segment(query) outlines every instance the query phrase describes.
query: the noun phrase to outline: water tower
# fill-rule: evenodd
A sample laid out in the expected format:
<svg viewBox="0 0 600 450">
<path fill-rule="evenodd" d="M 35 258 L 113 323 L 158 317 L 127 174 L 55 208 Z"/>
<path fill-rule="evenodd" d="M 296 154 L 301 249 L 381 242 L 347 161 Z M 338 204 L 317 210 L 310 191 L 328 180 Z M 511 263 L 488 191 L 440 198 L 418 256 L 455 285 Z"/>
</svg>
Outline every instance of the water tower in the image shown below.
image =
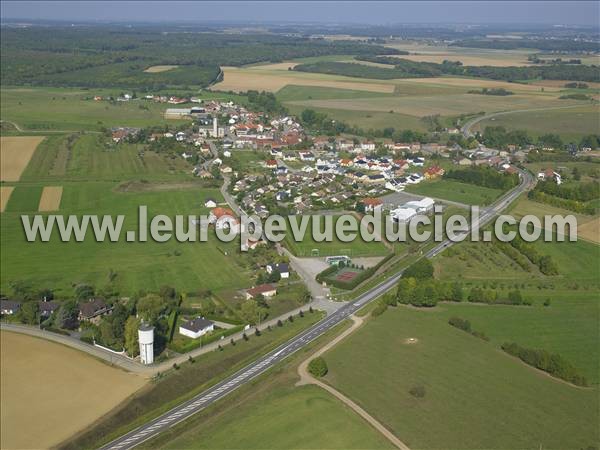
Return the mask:
<svg viewBox="0 0 600 450">
<path fill-rule="evenodd" d="M 150 325 L 142 323 L 138 330 L 138 338 L 139 342 L 140 356 L 142 364 L 148 365 L 153 363 L 154 357 L 153 343 L 154 337 L 154 327 Z"/>
</svg>

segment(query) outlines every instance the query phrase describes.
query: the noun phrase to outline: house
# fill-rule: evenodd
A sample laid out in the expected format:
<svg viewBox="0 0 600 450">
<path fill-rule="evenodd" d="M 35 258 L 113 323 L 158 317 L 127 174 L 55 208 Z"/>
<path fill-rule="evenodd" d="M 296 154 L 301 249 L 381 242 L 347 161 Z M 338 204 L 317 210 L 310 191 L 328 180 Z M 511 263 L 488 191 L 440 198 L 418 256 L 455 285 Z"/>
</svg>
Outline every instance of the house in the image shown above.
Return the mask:
<svg viewBox="0 0 600 450">
<path fill-rule="evenodd" d="M 429 167 L 425 170 L 424 175 L 425 179 L 434 179 L 444 175 L 445 172 L 444 169 L 437 165 L 436 165 Z"/>
<path fill-rule="evenodd" d="M 246 299 L 251 299 L 256 297 L 261 294 L 263 297 L 274 297 L 277 293 L 276 287 L 270 284 L 262 284 L 247 290 L 246 291 Z"/>
<path fill-rule="evenodd" d="M 361 201 L 364 206 L 364 210 L 366 213 L 375 211 L 377 209 L 382 207 L 383 203 L 384 202 L 380 199 L 376 198 L 366 198 Z"/>
<path fill-rule="evenodd" d="M 538 175 L 538 179 L 545 181 L 553 181 L 558 185 L 562 184 L 562 180 L 561 175 L 550 168 L 546 168 L 543 172 L 539 172 Z"/>
<path fill-rule="evenodd" d="M 217 204 L 215 200 L 211 198 L 210 198 L 206 200 L 204 204 L 206 208 L 216 208 L 217 206 Z"/>
<path fill-rule="evenodd" d="M 3 315 L 11 315 L 15 314 L 19 311 L 21 307 L 21 303 L 14 301 L 8 300 L 2 299 L 4 300 L 0 300 L 0 314 Z"/>
<path fill-rule="evenodd" d="M 179 326 L 179 333 L 192 339 L 197 339 L 205 334 L 214 330 L 214 324 L 212 321 L 208 320 L 203 317 L 197 317 L 197 318 L 187 321 L 183 323 Z"/>
<path fill-rule="evenodd" d="M 276 160 L 274 159 L 270 159 L 265 162 L 265 167 L 269 169 L 276 169 L 278 165 Z"/>
<path fill-rule="evenodd" d="M 58 302 L 48 301 L 40 301 L 38 302 L 39 306 L 39 310 L 40 316 L 46 318 L 51 316 L 59 307 L 60 306 Z"/>
<path fill-rule="evenodd" d="M 289 272 L 289 265 L 285 263 L 280 263 L 276 264 L 269 264 L 266 266 L 266 270 L 268 274 L 270 274 L 277 270 L 280 274 L 282 279 L 286 279 L 289 278 L 290 273 Z"/>
<path fill-rule="evenodd" d="M 79 309 L 78 321 L 88 321 L 97 324 L 100 322 L 101 317 L 105 315 L 110 314 L 113 308 L 107 305 L 102 298 L 92 298 L 87 301 L 80 304 Z"/>
</svg>

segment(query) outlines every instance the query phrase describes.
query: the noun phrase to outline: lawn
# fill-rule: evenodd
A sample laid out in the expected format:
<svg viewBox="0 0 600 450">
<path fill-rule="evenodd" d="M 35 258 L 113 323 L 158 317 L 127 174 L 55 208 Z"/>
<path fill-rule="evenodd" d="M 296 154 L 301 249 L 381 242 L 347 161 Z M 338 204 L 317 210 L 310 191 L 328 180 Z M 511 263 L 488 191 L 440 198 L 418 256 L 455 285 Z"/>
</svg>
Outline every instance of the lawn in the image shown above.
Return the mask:
<svg viewBox="0 0 600 450">
<path fill-rule="evenodd" d="M 499 350 L 496 341 L 506 337 L 520 339 L 529 329 L 521 324 L 518 333 L 509 330 L 496 332 L 491 342 L 485 342 L 446 324 L 450 308 L 444 305 L 433 310 L 418 310 L 402 307 L 391 309 L 367 324 L 325 356 L 329 369 L 326 380 L 358 403 L 382 422 L 412 448 L 480 448 L 493 449 L 516 448 L 585 448 L 598 443 L 598 388 L 575 388 L 530 368 Z M 589 330 L 571 327 L 567 322 L 558 320 L 557 324 L 563 330 L 571 329 L 573 344 L 589 341 L 584 335 Z M 416 398 L 408 392 L 415 386 L 422 386 L 426 389 L 424 398 Z M 473 318 L 473 328 L 487 333 L 486 324 Z M 586 351 L 597 353 L 598 345 L 591 345 Z M 407 338 L 417 338 L 417 343 L 407 344 Z M 492 313 L 486 306 L 480 306 L 481 311 Z M 546 323 L 546 332 L 553 328 Z M 515 307 L 516 314 L 523 310 Z"/>
<path fill-rule="evenodd" d="M 487 205 L 491 203 L 502 194 L 502 190 L 468 184 L 453 180 L 443 179 L 441 180 L 425 181 L 415 185 L 408 185 L 405 191 L 426 196 L 430 196 L 436 198 L 471 205 Z"/>
</svg>

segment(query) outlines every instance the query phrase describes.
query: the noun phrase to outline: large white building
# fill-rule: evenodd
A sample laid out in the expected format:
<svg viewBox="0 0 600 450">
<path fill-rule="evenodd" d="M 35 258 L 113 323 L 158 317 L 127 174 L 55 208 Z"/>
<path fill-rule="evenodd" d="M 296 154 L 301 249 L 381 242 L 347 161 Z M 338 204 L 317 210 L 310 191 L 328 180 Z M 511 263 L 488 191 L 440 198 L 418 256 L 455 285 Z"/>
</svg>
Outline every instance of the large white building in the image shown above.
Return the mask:
<svg viewBox="0 0 600 450">
<path fill-rule="evenodd" d="M 138 330 L 138 336 L 140 353 L 140 357 L 142 364 L 148 365 L 153 363 L 154 357 L 153 343 L 154 335 L 154 328 L 150 325 L 142 323 Z"/>
<path fill-rule="evenodd" d="M 392 219 L 396 222 L 403 223 L 409 223 L 417 214 L 414 208 L 407 208 L 401 207 L 390 211 L 390 215 Z"/>
</svg>

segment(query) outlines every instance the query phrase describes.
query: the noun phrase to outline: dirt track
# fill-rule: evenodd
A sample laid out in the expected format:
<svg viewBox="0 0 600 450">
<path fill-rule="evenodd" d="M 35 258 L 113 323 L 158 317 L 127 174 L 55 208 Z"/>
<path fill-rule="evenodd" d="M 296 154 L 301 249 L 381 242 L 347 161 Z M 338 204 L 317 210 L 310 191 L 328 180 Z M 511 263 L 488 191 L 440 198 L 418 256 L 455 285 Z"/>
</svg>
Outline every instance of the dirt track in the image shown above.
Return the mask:
<svg viewBox="0 0 600 450">
<path fill-rule="evenodd" d="M 394 445 L 401 450 L 410 450 L 409 447 L 400 440 L 390 431 L 386 428 L 376 419 L 350 399 L 329 385 L 313 377 L 308 371 L 308 365 L 311 360 L 323 354 L 332 348 L 349 335 L 358 329 L 363 323 L 364 319 L 353 315 L 351 317 L 353 321 L 353 325 L 324 346 L 322 347 L 301 363 L 298 368 L 298 373 L 301 379 L 295 384 L 298 386 L 309 384 L 314 384 L 324 389 L 345 404 L 365 420 Z"/>
</svg>

